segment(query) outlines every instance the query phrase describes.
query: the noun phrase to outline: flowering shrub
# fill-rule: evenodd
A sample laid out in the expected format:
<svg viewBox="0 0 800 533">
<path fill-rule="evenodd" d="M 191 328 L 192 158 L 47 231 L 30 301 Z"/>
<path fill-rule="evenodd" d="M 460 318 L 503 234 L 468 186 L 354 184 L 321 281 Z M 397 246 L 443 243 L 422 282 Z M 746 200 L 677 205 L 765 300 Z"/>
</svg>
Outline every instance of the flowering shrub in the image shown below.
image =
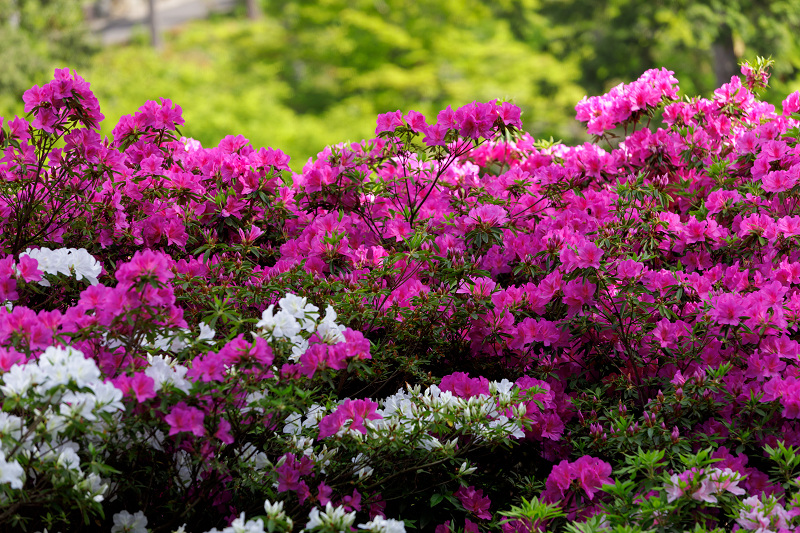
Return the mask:
<svg viewBox="0 0 800 533">
<path fill-rule="evenodd" d="M 25 94 L 27 118 L 3 119 L 0 200 L 0 395 L 0 523 L 19 530 L 204 531 L 609 531 L 694 530 L 791 531 L 800 516 L 800 380 L 798 325 L 800 315 L 799 186 L 800 94 L 788 96 L 780 113 L 756 97 L 769 78 L 761 60 L 707 98 L 678 99 L 677 82 L 667 70 L 647 71 L 640 80 L 578 103 L 577 114 L 597 140 L 574 148 L 521 135 L 519 110 L 507 102 L 474 103 L 440 112 L 434 123 L 415 111 L 380 115 L 375 139 L 327 148 L 292 176 L 280 150 L 251 148 L 245 138 L 228 136 L 212 149 L 180 136 L 181 112 L 171 101 L 150 102 L 118 123 L 111 141 L 99 137 L 100 112 L 85 80 L 67 70 Z"/>
</svg>

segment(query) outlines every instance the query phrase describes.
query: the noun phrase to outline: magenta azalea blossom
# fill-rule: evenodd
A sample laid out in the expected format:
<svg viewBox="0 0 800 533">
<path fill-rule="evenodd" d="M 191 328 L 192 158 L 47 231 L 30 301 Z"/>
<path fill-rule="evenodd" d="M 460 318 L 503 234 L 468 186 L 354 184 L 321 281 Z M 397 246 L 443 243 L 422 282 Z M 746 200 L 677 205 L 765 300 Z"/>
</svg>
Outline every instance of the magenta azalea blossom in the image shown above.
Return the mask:
<svg viewBox="0 0 800 533">
<path fill-rule="evenodd" d="M 741 321 L 741 317 L 747 313 L 747 309 L 745 306 L 745 300 L 740 296 L 733 294 L 726 293 L 718 296 L 710 313 L 711 318 L 720 324 L 733 325 L 738 325 Z"/>
<path fill-rule="evenodd" d="M 165 421 L 170 425 L 169 435 L 174 435 L 181 432 L 190 432 L 201 438 L 205 433 L 205 428 L 203 424 L 205 414 L 201 410 L 194 407 L 190 407 L 182 402 L 173 407 L 169 414 L 165 417 Z"/>
<path fill-rule="evenodd" d="M 339 406 L 335 412 L 324 417 L 320 422 L 318 439 L 322 439 L 336 434 L 341 428 L 357 431 L 365 435 L 367 431 L 363 421 L 380 419 L 383 417 L 376 412 L 378 404 L 369 400 L 355 400 L 347 399 Z"/>
<path fill-rule="evenodd" d="M 479 518 L 486 519 L 491 519 L 491 515 L 489 509 L 491 503 L 490 498 L 483 496 L 483 490 L 476 490 L 474 486 L 466 487 L 461 486 L 454 494 L 459 500 L 467 511 L 472 513 Z"/>
</svg>

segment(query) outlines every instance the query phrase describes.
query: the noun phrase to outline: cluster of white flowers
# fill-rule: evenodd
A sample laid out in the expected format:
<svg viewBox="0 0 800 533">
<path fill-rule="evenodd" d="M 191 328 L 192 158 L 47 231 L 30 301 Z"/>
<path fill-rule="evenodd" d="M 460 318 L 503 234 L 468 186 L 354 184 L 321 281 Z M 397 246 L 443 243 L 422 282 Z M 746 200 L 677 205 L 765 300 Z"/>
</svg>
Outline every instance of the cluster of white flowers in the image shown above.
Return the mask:
<svg viewBox="0 0 800 533">
<path fill-rule="evenodd" d="M 434 435 L 436 427 L 446 423 L 456 430 L 464 430 L 481 441 L 524 437 L 524 427 L 522 419 L 526 413 L 524 404 L 515 403 L 519 390 L 513 383 L 504 380 L 499 382 L 490 382 L 490 395 L 479 395 L 467 399 L 458 397 L 433 385 L 424 390 L 419 386 L 399 390 L 396 394 L 379 401 L 379 409 L 375 412 L 383 418 L 362 421 L 367 430 L 366 435 L 354 430 L 348 430 L 348 436 L 361 441 L 387 440 L 402 441 L 411 446 L 431 452 L 435 450 L 446 455 L 455 455 L 457 438 L 442 441 Z M 330 411 L 323 406 L 314 403 L 305 414 L 293 414 L 286 418 L 283 431 L 290 439 L 286 444 L 292 449 L 312 458 L 322 473 L 339 450 L 335 445 L 329 449 L 327 444 L 320 450 L 315 450 L 315 439 L 309 436 L 316 432 L 320 422 Z M 373 471 L 366 456 L 360 454 L 352 458 L 354 478 L 363 479 L 372 475 Z M 460 471 L 460 475 L 468 475 L 476 470 L 464 462 Z M 512 419 L 504 414 L 505 409 L 512 409 Z"/>
<path fill-rule="evenodd" d="M 19 256 L 27 256 L 37 260 L 39 269 L 45 274 L 70 276 L 74 274 L 77 280 L 85 279 L 92 285 L 98 284 L 97 278 L 102 272 L 102 265 L 85 249 L 64 248 L 53 250 L 46 248 L 33 249 L 29 248 Z M 51 286 L 49 281 L 42 279 L 39 284 L 45 286 Z"/>
<path fill-rule="evenodd" d="M 225 528 L 218 533 L 265 533 L 263 520 L 260 518 L 246 520 L 244 511 L 240 516 L 232 522 L 231 526 Z M 216 533 L 216 528 L 208 532 L 209 533 Z"/>
<path fill-rule="evenodd" d="M 336 323 L 337 315 L 332 306 L 327 306 L 325 316 L 320 321 L 319 308 L 307 302 L 307 298 L 301 297 L 292 294 L 288 294 L 279 300 L 280 311 L 273 313 L 274 305 L 270 305 L 262 314 L 261 320 L 256 324 L 256 334 L 268 341 L 279 339 L 287 340 L 292 347 L 291 361 L 296 362 L 308 348 L 308 337 L 315 332 L 322 341 L 328 344 L 336 344 L 346 341 L 343 334 L 345 327 Z"/>
<path fill-rule="evenodd" d="M 293 522 L 285 513 L 283 509 L 283 502 L 272 503 L 267 499 L 264 504 L 267 520 L 270 524 L 269 531 L 288 532 L 293 529 Z M 221 530 L 215 528 L 205 533 L 265 533 L 264 525 L 264 521 L 260 518 L 246 520 L 244 511 L 239 517 L 232 522 L 231 525 Z"/>
<path fill-rule="evenodd" d="M 352 525 L 355 519 L 355 511 L 347 513 L 343 506 L 334 507 L 329 501 L 323 511 L 316 507 L 311 510 L 308 516 L 309 519 L 303 531 L 308 532 L 318 529 L 323 529 L 326 531 L 349 532 Z"/>
<path fill-rule="evenodd" d="M 304 428 L 314 428 L 318 427 L 319 423 L 326 414 L 326 408 L 318 404 L 313 404 L 305 414 L 305 417 L 299 413 L 295 413 L 287 416 L 284 427 L 283 432 L 286 433 L 299 436 Z"/>
<path fill-rule="evenodd" d="M 55 475 L 68 476 L 75 488 L 89 500 L 101 502 L 108 487 L 96 473 L 85 474 L 80 466 L 79 445 L 62 435 L 74 421 L 88 422 L 86 436 L 98 435 L 108 430 L 101 414 L 119 414 L 123 409 L 121 392 L 110 383 L 103 382 L 96 363 L 71 347 L 49 347 L 38 358 L 23 365 L 16 364 L 0 378 L 0 391 L 8 398 L 17 398 L 25 410 L 40 418 L 44 423 L 34 431 L 27 430 L 21 417 L 5 413 L 0 413 L 0 433 L 10 440 L 17 454 L 23 454 L 29 463 L 36 461 L 52 465 Z M 8 457 L 5 451 L 0 449 L 0 483 L 9 483 L 12 489 L 20 489 L 24 486 L 23 471 L 14 457 Z"/>
<path fill-rule="evenodd" d="M 353 457 L 351 461 L 354 463 L 354 476 L 361 480 L 366 478 L 370 476 L 375 471 L 369 464 L 369 457 L 363 454 L 364 453 L 359 453 L 357 456 Z"/>
<path fill-rule="evenodd" d="M 8 372 L 3 374 L 0 383 L 0 390 L 5 396 L 26 398 L 34 394 L 40 397 L 47 397 L 51 403 L 58 403 L 68 398 L 70 406 L 61 405 L 59 409 L 62 416 L 71 413 L 75 413 L 89 420 L 97 420 L 94 411 L 113 413 L 125 409 L 121 403 L 122 393 L 110 383 L 106 383 L 101 380 L 100 371 L 94 360 L 85 358 L 82 352 L 71 347 L 49 347 L 40 355 L 38 360 L 22 365 L 14 364 Z M 73 382 L 79 388 L 89 388 L 91 392 L 62 391 L 59 387 Z"/>
<path fill-rule="evenodd" d="M 268 519 L 277 522 L 282 522 L 291 530 L 293 526 L 292 520 L 287 516 L 283 509 L 284 505 L 283 501 L 273 503 L 268 500 L 266 500 L 264 504 L 265 511 Z"/>
<path fill-rule="evenodd" d="M 524 404 L 516 405 L 512 401 L 516 390 L 510 381 L 490 382 L 490 397 L 483 394 L 466 399 L 458 397 L 433 385 L 423 391 L 419 385 L 413 387 L 409 386 L 407 390 L 400 389 L 397 393 L 381 401 L 381 408 L 376 411 L 383 418 L 365 422 L 375 436 L 387 433 L 408 437 L 419 436 L 417 446 L 428 450 L 452 447 L 450 442 L 445 444 L 421 430 L 425 426 L 453 419 L 455 430 L 464 428 L 481 439 L 504 438 L 521 438 L 525 436 L 521 419 L 525 413 Z M 503 412 L 507 408 L 512 408 L 514 418 L 509 418 Z"/>
<path fill-rule="evenodd" d="M 355 520 L 355 511 L 347 513 L 342 505 L 335 507 L 329 502 L 323 510 L 313 507 L 308 516 L 308 521 L 304 529 L 299 533 L 310 533 L 314 531 L 349 533 L 353 531 L 352 525 Z M 286 533 L 293 530 L 293 521 L 285 514 L 283 501 L 272 503 L 267 499 L 264 504 L 267 522 L 270 524 L 269 531 Z M 115 527 L 110 532 L 115 533 L 146 533 L 146 527 L 147 520 L 141 512 L 131 515 L 124 511 L 114 516 Z M 214 528 L 204 533 L 265 533 L 265 526 L 263 518 L 245 519 L 245 513 L 241 513 L 229 526 L 221 530 Z M 360 524 L 356 527 L 366 533 L 405 533 L 405 527 L 404 522 L 377 516 L 368 522 Z M 186 533 L 183 526 L 172 533 Z"/>
<path fill-rule="evenodd" d="M 358 528 L 373 533 L 405 533 L 405 526 L 404 522 L 397 520 L 384 518 L 379 515 L 366 523 L 358 525 Z"/>
<path fill-rule="evenodd" d="M 313 531 L 335 531 L 343 533 L 352 531 L 352 525 L 355 519 L 355 511 L 347 513 L 343 506 L 335 507 L 329 502 L 323 511 L 318 508 L 313 508 L 309 514 L 309 519 L 302 533 L 309 533 Z M 405 533 L 405 524 L 401 521 L 377 516 L 368 522 L 357 525 L 358 529 L 374 533 Z"/>
<path fill-rule="evenodd" d="M 188 395 L 192 385 L 185 377 L 188 371 L 187 367 L 179 364 L 170 357 L 161 355 L 148 355 L 149 367 L 144 371 L 146 375 L 154 380 L 154 391 L 158 392 L 165 385 L 171 385 Z"/>
</svg>

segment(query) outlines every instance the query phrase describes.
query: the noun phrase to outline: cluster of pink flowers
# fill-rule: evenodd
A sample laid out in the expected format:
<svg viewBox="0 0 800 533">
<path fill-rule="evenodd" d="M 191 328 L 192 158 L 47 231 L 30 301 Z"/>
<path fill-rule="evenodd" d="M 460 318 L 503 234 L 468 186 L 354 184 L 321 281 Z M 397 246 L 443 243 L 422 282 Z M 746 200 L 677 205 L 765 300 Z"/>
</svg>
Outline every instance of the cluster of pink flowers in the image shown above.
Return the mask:
<svg viewBox="0 0 800 533">
<path fill-rule="evenodd" d="M 78 122 L 89 128 L 96 127 L 104 117 L 100 111 L 98 100 L 91 91 L 89 83 L 77 74 L 71 73 L 68 68 L 56 69 L 54 79 L 50 82 L 41 87 L 35 85 L 23 95 L 26 113 L 34 113 L 33 127 L 49 133 L 61 132 L 67 129 L 68 121 L 74 121 Z M 18 138 L 24 141 L 30 139 L 25 128 L 17 131 Z"/>
<path fill-rule="evenodd" d="M 319 440 L 336 434 L 342 430 L 356 431 L 366 435 L 367 430 L 364 426 L 364 422 L 368 420 L 376 420 L 382 417 L 376 413 L 378 404 L 369 400 L 352 400 L 348 399 L 331 414 L 326 416 L 320 421 L 319 428 Z"/>
<path fill-rule="evenodd" d="M 573 483 L 583 491 L 591 501 L 604 484 L 613 484 L 614 480 L 610 476 L 612 472 L 612 465 L 599 459 L 589 456 L 583 456 L 573 462 L 563 460 L 558 464 L 554 466 L 546 482 L 546 488 L 542 495 L 544 501 L 557 502 L 564 500 L 567 493 L 572 489 Z"/>
<path fill-rule="evenodd" d="M 423 142 L 430 146 L 445 146 L 447 132 L 454 128 L 464 138 L 477 140 L 490 137 L 496 121 L 500 120 L 504 125 L 521 128 L 521 113 L 518 107 L 508 102 L 500 103 L 493 101 L 486 103 L 474 103 L 462 106 L 454 111 L 450 106 L 438 114 L 437 123 L 429 126 L 421 113 L 411 111 L 404 116 L 400 110 L 378 115 L 377 120 L 376 135 L 386 132 L 394 133 L 397 128 L 405 127 L 413 132 L 425 134 Z"/>
<path fill-rule="evenodd" d="M 678 93 L 678 80 L 674 78 L 673 73 L 663 68 L 649 70 L 633 83 L 618 85 L 602 96 L 585 97 L 576 106 L 576 119 L 582 122 L 587 122 L 587 130 L 590 134 L 601 135 L 605 132 L 613 129 L 630 118 L 632 114 L 645 111 L 656 106 L 665 98 L 670 100 L 675 99 Z"/>
<path fill-rule="evenodd" d="M 670 502 L 682 497 L 690 497 L 695 500 L 711 503 L 717 503 L 716 495 L 726 491 L 735 495 L 741 495 L 745 494 L 744 488 L 738 486 L 741 476 L 729 468 L 722 470 L 713 468 L 708 471 L 694 469 L 686 471 L 679 475 L 674 473 L 670 478 L 670 484 L 665 488 Z"/>
</svg>

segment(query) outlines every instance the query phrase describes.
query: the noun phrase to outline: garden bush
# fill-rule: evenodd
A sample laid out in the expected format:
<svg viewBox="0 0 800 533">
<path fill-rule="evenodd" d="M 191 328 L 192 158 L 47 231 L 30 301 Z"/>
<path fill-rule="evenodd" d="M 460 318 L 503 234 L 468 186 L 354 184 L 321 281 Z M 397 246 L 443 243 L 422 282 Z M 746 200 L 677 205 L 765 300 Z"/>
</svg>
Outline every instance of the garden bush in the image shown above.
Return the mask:
<svg viewBox="0 0 800 533">
<path fill-rule="evenodd" d="M 433 121 L 414 111 L 380 114 L 374 139 L 328 147 L 294 175 L 280 149 L 252 147 L 242 136 L 227 136 L 213 149 L 181 136 L 181 108 L 169 100 L 151 101 L 117 123 L 111 140 L 99 136 L 102 114 L 86 80 L 66 69 L 24 94 L 26 117 L 3 118 L 0 201 L 0 390 L 0 525 L 14 531 L 406 531 L 791 531 L 798 523 L 800 380 L 797 333 L 800 310 L 800 186 L 800 92 L 787 96 L 780 113 L 758 96 L 768 83 L 768 61 L 759 60 L 716 91 L 713 98 L 678 98 L 678 82 L 667 69 L 648 70 L 636 81 L 579 102 L 575 111 L 595 141 L 578 146 L 538 141 L 521 131 L 520 108 L 499 100 L 444 109 Z"/>
</svg>

